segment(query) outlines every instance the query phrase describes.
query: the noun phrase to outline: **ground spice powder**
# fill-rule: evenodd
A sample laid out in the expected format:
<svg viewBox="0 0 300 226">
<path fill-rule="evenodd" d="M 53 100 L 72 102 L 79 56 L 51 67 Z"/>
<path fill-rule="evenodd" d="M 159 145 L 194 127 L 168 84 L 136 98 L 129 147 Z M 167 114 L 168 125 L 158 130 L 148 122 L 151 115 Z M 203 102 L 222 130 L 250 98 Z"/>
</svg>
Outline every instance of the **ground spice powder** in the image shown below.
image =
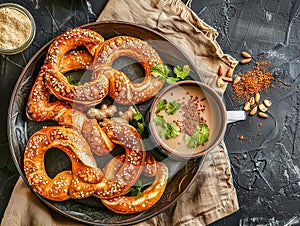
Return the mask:
<svg viewBox="0 0 300 226">
<path fill-rule="evenodd" d="M 268 89 L 271 85 L 271 83 L 274 79 L 275 81 L 274 77 L 270 71 L 268 71 L 268 67 L 271 63 L 268 61 L 265 61 L 261 62 L 256 62 L 253 68 L 253 70 L 248 71 L 245 73 L 240 75 L 241 79 L 240 80 L 237 84 L 232 84 L 233 90 L 237 97 L 239 102 L 242 98 L 248 101 L 250 100 L 251 96 L 257 93 L 261 93 L 261 91 L 267 92 Z"/>
<path fill-rule="evenodd" d="M 29 18 L 24 14 L 15 9 L 7 7 L 0 9 L 0 48 L 7 49 L 13 49 L 18 47 L 25 43 L 29 38 L 31 33 L 31 22 Z"/>
</svg>

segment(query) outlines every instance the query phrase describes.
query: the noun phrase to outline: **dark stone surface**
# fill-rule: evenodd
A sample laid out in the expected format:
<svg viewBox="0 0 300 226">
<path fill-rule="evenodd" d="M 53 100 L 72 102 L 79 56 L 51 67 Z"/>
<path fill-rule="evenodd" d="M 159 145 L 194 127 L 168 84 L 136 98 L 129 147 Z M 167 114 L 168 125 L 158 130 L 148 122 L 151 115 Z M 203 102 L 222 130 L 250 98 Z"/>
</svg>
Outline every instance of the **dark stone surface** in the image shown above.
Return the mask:
<svg viewBox="0 0 300 226">
<path fill-rule="evenodd" d="M 219 32 L 218 41 L 224 52 L 230 54 L 239 60 L 241 51 L 248 51 L 256 61 L 260 59 L 269 59 L 271 64 L 269 69 L 272 73 L 276 73 L 281 85 L 276 85 L 266 93 L 262 93 L 262 98 L 270 98 L 273 104 L 269 112 L 270 117 L 265 121 L 257 117 L 250 117 L 245 121 L 228 125 L 225 138 L 231 162 L 234 181 L 237 191 L 240 207 L 239 211 L 213 224 L 214 226 L 229 225 L 300 225 L 300 151 L 299 147 L 300 131 L 299 127 L 300 115 L 299 77 L 300 73 L 300 0 L 278 0 L 274 1 L 266 0 L 223 0 L 197 1 L 187 1 L 197 15 Z M 52 1 L 45 0 L 27 1 L 16 0 L 11 1 L 25 6 L 33 15 L 36 20 L 37 30 L 36 38 L 30 48 L 20 54 L 9 56 L 0 55 L 0 110 L 1 119 L 0 142 L 0 219 L 3 214 L 18 174 L 11 158 L 7 140 L 6 126 L 7 112 L 10 97 L 15 84 L 23 68 L 37 50 L 50 40 L 67 29 L 95 21 L 107 1 L 88 0 Z M 235 100 L 232 90 L 229 85 L 224 97 L 228 111 L 242 109 L 243 103 Z M 254 61 L 248 65 L 237 65 L 235 74 L 246 72 L 252 68 Z M 247 140 L 239 140 L 240 135 L 244 136 Z"/>
</svg>

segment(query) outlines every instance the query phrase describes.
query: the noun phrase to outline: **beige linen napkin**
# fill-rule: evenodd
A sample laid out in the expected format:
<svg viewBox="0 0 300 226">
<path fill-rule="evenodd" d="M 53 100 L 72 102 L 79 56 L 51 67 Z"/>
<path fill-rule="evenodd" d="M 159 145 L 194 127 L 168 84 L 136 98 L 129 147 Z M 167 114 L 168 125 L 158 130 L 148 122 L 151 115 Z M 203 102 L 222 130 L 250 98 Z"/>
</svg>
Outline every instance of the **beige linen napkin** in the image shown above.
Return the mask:
<svg viewBox="0 0 300 226">
<path fill-rule="evenodd" d="M 216 86 L 217 74 L 218 70 L 221 64 L 225 70 L 236 67 L 237 61 L 230 56 L 224 53 L 216 41 L 218 33 L 211 27 L 198 18 L 196 14 L 182 2 L 179 0 L 110 0 L 100 16 L 98 21 L 113 20 L 131 22 L 146 26 L 158 32 L 179 46 L 191 59 L 206 83 L 217 90 L 221 96 L 226 88 L 226 86 L 220 89 Z M 228 154 L 223 141 L 218 147 L 206 155 L 204 164 L 199 174 L 196 179 L 188 190 L 178 201 L 173 207 L 151 219 L 139 224 L 143 226 L 152 225 L 157 225 L 161 226 L 174 225 L 197 226 L 207 225 L 232 213 L 238 210 L 239 207 L 235 189 L 233 185 Z M 2 226 L 36 225 L 80 225 L 61 216 L 55 213 L 40 202 L 34 194 L 28 189 L 23 181 L 20 178 L 15 187 L 2 221 Z"/>
</svg>

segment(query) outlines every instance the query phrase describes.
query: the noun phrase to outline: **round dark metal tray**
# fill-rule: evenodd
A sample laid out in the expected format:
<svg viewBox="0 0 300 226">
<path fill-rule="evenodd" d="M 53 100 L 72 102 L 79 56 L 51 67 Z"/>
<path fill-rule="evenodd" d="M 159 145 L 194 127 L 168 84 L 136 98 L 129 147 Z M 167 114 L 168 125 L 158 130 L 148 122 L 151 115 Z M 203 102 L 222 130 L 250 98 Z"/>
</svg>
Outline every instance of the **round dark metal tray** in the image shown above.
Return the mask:
<svg viewBox="0 0 300 226">
<path fill-rule="evenodd" d="M 64 216 L 83 223 L 97 225 L 125 225 L 137 223 L 145 220 L 157 214 L 173 205 L 187 189 L 197 175 L 205 156 L 195 159 L 179 161 L 166 157 L 155 149 L 151 150 L 157 160 L 165 162 L 169 169 L 169 180 L 165 191 L 158 203 L 148 210 L 139 214 L 123 215 L 117 214 L 109 210 L 95 196 L 80 200 L 76 200 L 70 199 L 66 201 L 60 202 L 49 201 L 33 191 L 24 174 L 23 165 L 23 154 L 29 137 L 43 126 L 53 124 L 53 122 L 47 122 L 37 123 L 29 120 L 26 116 L 25 110 L 28 97 L 37 75 L 43 63 L 48 48 L 51 42 L 49 42 L 36 53 L 24 69 L 19 78 L 15 86 L 11 99 L 8 114 L 8 138 L 12 156 L 19 173 L 27 185 L 37 196 L 42 202 Z M 129 23 L 111 22 L 97 22 L 84 25 L 83 27 L 97 31 L 106 39 L 120 35 L 127 35 L 136 37 L 146 41 L 153 47 L 154 47 L 166 65 L 172 66 L 188 64 L 191 68 L 190 79 L 201 80 L 195 68 L 186 55 L 177 47 L 169 41 L 157 33 L 144 27 L 135 25 Z M 52 151 L 45 159 L 48 175 L 57 173 L 70 163 L 60 152 Z M 150 100 L 145 103 L 138 105 L 140 111 L 145 117 L 153 100 Z M 145 145 L 151 140 L 149 136 L 145 135 L 144 139 Z M 95 156 L 96 160 L 101 157 Z"/>
</svg>

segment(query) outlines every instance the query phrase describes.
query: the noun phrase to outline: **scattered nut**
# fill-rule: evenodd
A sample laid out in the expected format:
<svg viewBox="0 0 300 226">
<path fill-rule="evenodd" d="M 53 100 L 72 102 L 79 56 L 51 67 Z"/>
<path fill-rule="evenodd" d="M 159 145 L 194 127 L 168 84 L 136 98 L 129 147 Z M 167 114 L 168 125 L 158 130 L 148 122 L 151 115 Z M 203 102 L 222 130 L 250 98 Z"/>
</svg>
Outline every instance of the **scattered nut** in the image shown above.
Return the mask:
<svg viewBox="0 0 300 226">
<path fill-rule="evenodd" d="M 240 140 L 245 140 L 246 139 L 245 136 L 241 135 L 239 137 Z"/>
<path fill-rule="evenodd" d="M 265 106 L 270 107 L 271 107 L 272 103 L 270 100 L 266 99 L 263 101 L 263 102 Z"/>
<path fill-rule="evenodd" d="M 222 78 L 218 78 L 217 82 L 217 86 L 220 88 L 226 85 L 225 84 L 225 83 Z"/>
<path fill-rule="evenodd" d="M 222 66 L 221 64 L 218 71 L 218 75 L 221 76 L 223 75 L 224 71 Z"/>
<path fill-rule="evenodd" d="M 255 102 L 258 103 L 260 99 L 260 93 L 256 93 L 255 96 Z"/>
<path fill-rule="evenodd" d="M 232 78 L 226 77 L 222 77 L 223 81 L 228 82 L 232 82 L 234 80 Z"/>
<path fill-rule="evenodd" d="M 252 58 L 247 58 L 242 60 L 238 63 L 242 64 L 246 64 L 251 62 Z"/>
<path fill-rule="evenodd" d="M 267 114 L 263 112 L 259 112 L 258 115 L 259 117 L 264 118 L 268 118 L 268 115 Z"/>
<path fill-rule="evenodd" d="M 241 79 L 241 78 L 242 77 L 238 76 L 233 80 L 233 84 L 237 84 Z"/>
<path fill-rule="evenodd" d="M 250 103 L 250 105 L 254 105 L 255 103 L 255 98 L 253 97 L 251 97 L 249 101 Z"/>
<path fill-rule="evenodd" d="M 256 106 L 254 107 L 253 107 L 249 113 L 250 116 L 252 116 L 256 114 L 258 107 Z"/>
<path fill-rule="evenodd" d="M 227 71 L 226 75 L 228 78 L 232 78 L 233 73 L 233 69 L 231 68 Z"/>
<path fill-rule="evenodd" d="M 248 53 L 244 51 L 240 54 L 245 58 L 252 58 L 252 56 Z"/>
<path fill-rule="evenodd" d="M 250 102 L 246 102 L 244 105 L 244 109 L 243 107 L 244 111 L 249 111 L 250 109 Z"/>
<path fill-rule="evenodd" d="M 265 112 L 269 109 L 263 104 L 259 104 L 258 107 L 261 112 Z"/>
</svg>

